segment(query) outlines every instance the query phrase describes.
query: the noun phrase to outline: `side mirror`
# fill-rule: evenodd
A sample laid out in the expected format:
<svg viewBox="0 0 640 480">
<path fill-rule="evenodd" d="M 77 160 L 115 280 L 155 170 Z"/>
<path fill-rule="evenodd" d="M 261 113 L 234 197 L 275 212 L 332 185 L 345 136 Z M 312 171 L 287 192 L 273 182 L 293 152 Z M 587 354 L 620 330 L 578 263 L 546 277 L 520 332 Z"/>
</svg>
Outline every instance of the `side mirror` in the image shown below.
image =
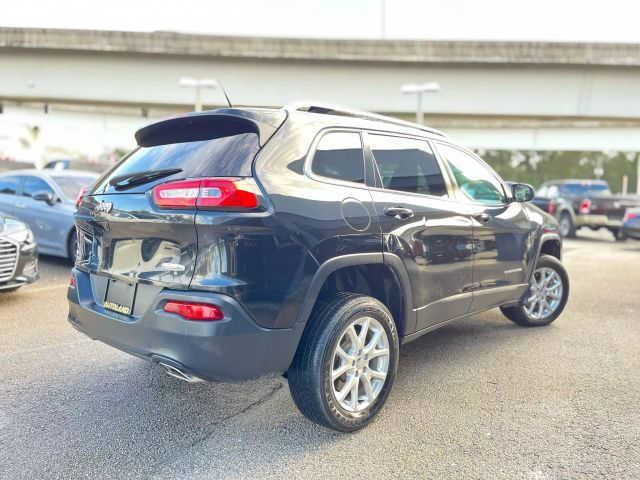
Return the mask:
<svg viewBox="0 0 640 480">
<path fill-rule="evenodd" d="M 45 202 L 49 205 L 53 205 L 55 202 L 55 198 L 53 192 L 47 191 L 41 191 L 35 193 L 32 198 L 37 201 L 41 201 Z"/>
<path fill-rule="evenodd" d="M 511 188 L 514 201 L 519 202 L 527 202 L 531 201 L 534 197 L 535 193 L 533 187 L 527 184 L 519 183 L 514 183 Z"/>
</svg>

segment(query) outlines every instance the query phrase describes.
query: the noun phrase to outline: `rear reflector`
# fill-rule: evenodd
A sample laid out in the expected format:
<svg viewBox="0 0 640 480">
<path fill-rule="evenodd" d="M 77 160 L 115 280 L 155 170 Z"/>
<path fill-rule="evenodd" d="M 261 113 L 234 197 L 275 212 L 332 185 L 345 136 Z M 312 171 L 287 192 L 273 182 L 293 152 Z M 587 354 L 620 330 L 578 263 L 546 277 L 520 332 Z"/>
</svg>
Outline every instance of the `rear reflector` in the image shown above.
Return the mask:
<svg viewBox="0 0 640 480">
<path fill-rule="evenodd" d="M 207 178 L 205 179 L 185 180 L 160 184 L 153 188 L 152 193 L 155 204 L 162 208 L 188 208 L 211 209 L 219 208 L 252 209 L 259 207 L 258 195 L 260 191 L 252 178 Z"/>
<path fill-rule="evenodd" d="M 211 321 L 220 320 L 225 317 L 219 307 L 215 305 L 200 303 L 170 301 L 165 304 L 163 309 L 165 312 L 177 314 L 184 318 L 189 320 L 206 321 Z"/>
<path fill-rule="evenodd" d="M 591 201 L 588 199 L 583 199 L 580 204 L 579 209 L 579 213 L 583 214 L 587 214 L 590 213 L 591 205 Z"/>
</svg>

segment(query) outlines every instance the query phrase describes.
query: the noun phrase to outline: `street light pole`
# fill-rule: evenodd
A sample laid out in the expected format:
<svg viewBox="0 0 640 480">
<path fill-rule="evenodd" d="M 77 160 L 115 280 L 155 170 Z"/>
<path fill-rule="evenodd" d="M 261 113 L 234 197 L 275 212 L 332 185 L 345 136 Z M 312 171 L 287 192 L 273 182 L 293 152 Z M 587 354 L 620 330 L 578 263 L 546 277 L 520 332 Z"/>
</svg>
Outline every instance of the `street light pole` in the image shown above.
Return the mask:
<svg viewBox="0 0 640 480">
<path fill-rule="evenodd" d="M 189 77 L 182 77 L 178 82 L 179 86 L 187 88 L 192 88 L 195 90 L 195 94 L 194 111 L 198 112 L 202 111 L 202 89 L 205 88 L 221 88 L 220 84 L 216 80 L 208 78 L 201 79 L 197 79 Z"/>
<path fill-rule="evenodd" d="M 419 84 L 403 84 L 400 91 L 405 94 L 415 94 L 417 98 L 416 119 L 416 123 L 420 124 L 424 124 L 424 115 L 422 99 L 423 93 L 440 91 L 441 88 L 438 82 L 427 82 Z"/>
<path fill-rule="evenodd" d="M 194 87 L 195 89 L 195 100 L 194 111 L 197 112 L 201 112 L 202 110 L 202 102 L 201 87 L 202 86 L 198 85 Z"/>
<path fill-rule="evenodd" d="M 425 123 L 424 122 L 424 116 L 422 98 L 423 91 L 419 91 L 416 93 L 417 97 L 416 119 L 416 123 L 421 124 Z"/>
</svg>

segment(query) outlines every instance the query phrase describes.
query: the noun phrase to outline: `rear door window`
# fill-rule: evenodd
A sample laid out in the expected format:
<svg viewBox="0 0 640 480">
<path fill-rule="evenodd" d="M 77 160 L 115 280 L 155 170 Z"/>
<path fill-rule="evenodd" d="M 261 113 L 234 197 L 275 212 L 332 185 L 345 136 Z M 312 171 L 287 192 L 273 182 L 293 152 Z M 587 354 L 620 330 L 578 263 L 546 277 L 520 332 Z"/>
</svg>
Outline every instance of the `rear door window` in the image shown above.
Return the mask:
<svg viewBox="0 0 640 480">
<path fill-rule="evenodd" d="M 379 179 L 385 189 L 442 197 L 447 197 L 447 189 L 442 172 L 434 155 L 428 143 L 422 140 L 384 135 L 368 134 L 367 141 L 371 149 L 379 175 Z"/>
<path fill-rule="evenodd" d="M 33 197 L 36 193 L 45 192 L 53 194 L 54 192 L 50 185 L 44 180 L 40 178 L 31 176 L 27 176 L 25 179 L 22 195 L 28 197 Z"/>
<path fill-rule="evenodd" d="M 311 169 L 314 174 L 324 177 L 345 181 L 359 183 L 364 183 L 364 156 L 362 147 L 360 134 L 357 132 L 331 132 L 324 135 L 319 142 L 313 157 Z"/>
</svg>

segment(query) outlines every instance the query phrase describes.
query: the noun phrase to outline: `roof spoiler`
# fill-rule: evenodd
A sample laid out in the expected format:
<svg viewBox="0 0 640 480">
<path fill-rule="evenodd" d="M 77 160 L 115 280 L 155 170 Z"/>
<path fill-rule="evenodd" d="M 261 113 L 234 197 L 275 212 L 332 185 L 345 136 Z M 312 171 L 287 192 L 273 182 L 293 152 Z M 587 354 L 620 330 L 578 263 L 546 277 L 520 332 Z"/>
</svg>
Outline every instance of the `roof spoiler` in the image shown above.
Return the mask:
<svg viewBox="0 0 640 480">
<path fill-rule="evenodd" d="M 142 147 L 151 147 L 161 145 L 210 140 L 245 133 L 255 133 L 259 138 L 260 147 L 264 145 L 286 119 L 286 112 L 270 110 L 224 108 L 208 111 L 188 114 L 159 121 L 146 126 L 138 130 L 135 134 L 136 143 Z"/>
</svg>

